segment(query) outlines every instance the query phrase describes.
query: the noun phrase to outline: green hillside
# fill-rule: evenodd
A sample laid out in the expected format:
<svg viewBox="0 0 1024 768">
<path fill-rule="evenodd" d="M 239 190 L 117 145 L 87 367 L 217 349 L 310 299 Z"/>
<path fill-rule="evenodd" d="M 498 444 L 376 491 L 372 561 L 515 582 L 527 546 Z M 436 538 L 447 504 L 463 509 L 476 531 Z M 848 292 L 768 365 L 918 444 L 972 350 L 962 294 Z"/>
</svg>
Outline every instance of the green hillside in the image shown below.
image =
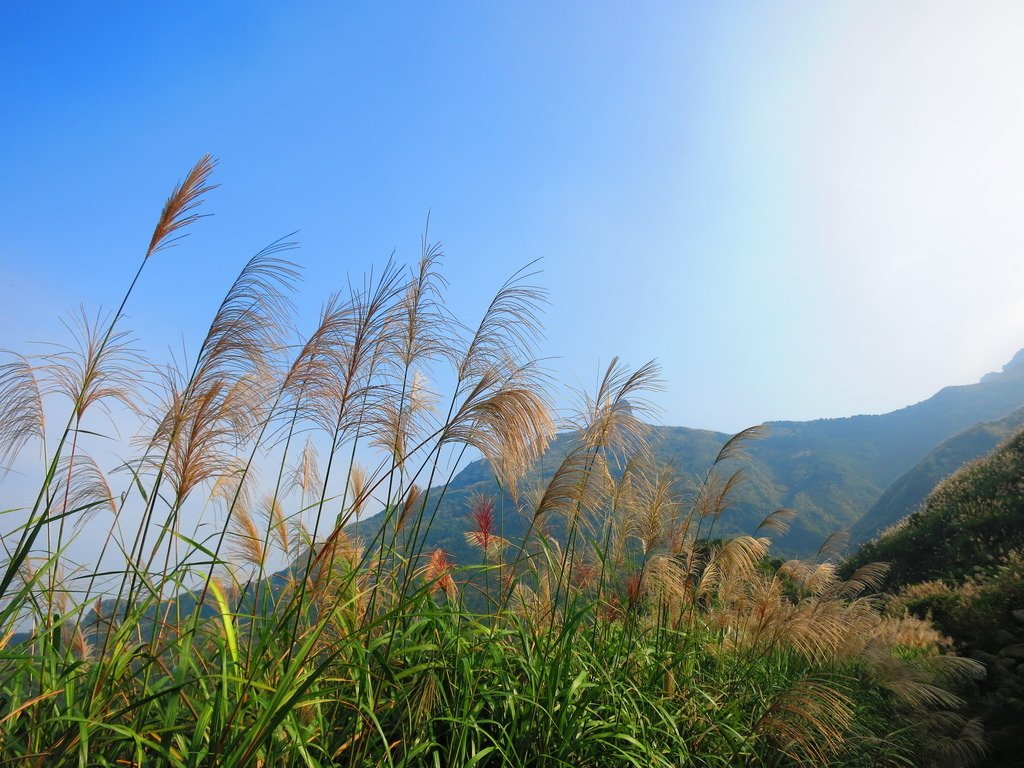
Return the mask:
<svg viewBox="0 0 1024 768">
<path fill-rule="evenodd" d="M 929 496 L 919 510 L 858 551 L 844 566 L 846 574 L 870 562 L 889 562 L 887 609 L 893 615 L 909 614 L 930 620 L 955 643 L 957 652 L 985 663 L 988 678 L 982 685 L 965 691 L 970 713 L 982 721 L 991 750 L 987 766 L 1024 766 L 1020 745 L 1024 740 L 1024 429 L 987 456 L 969 464 L 943 481 Z"/>
<path fill-rule="evenodd" d="M 1012 551 L 1024 549 L 1024 431 L 1020 431 L 988 456 L 967 465 L 941 483 L 918 511 L 874 541 L 864 545 L 851 561 L 851 567 L 872 561 L 883 561 L 892 563 L 888 583 L 891 588 L 936 579 L 960 582 L 974 572 L 986 573 L 999 566 Z"/>
<path fill-rule="evenodd" d="M 1024 426 L 1024 407 L 997 421 L 976 425 L 941 443 L 920 462 L 897 479 L 874 505 L 851 528 L 852 542 L 863 543 L 898 522 L 915 510 L 941 481 L 965 464 L 988 454 L 999 444 Z"/>
<path fill-rule="evenodd" d="M 798 514 L 788 534 L 777 542 L 780 555 L 804 556 L 814 552 L 826 537 L 838 530 L 856 526 L 894 482 L 928 456 L 941 443 L 981 423 L 990 426 L 974 436 L 982 442 L 993 432 L 1006 427 L 991 424 L 1024 406 L 1024 350 L 998 373 L 989 374 L 977 384 L 947 387 L 923 402 L 886 414 L 797 422 L 771 422 L 768 436 L 754 445 L 744 470 L 745 482 L 735 497 L 735 507 L 720 521 L 723 535 L 750 533 L 767 512 L 783 506 L 794 509 Z M 510 539 L 525 531 L 525 524 L 514 511 L 514 501 L 497 488 L 485 461 L 472 462 L 456 476 L 441 499 L 437 493 L 428 495 L 428 505 L 436 505 L 436 515 L 427 538 L 428 546 L 445 548 L 455 559 L 474 556 L 463 535 L 468 528 L 468 500 L 478 493 L 494 496 L 499 519 Z M 680 427 L 656 427 L 653 442 L 658 456 L 692 479 L 700 477 L 729 436 L 717 432 Z M 554 444 L 534 472 L 534 480 L 554 472 L 568 439 L 564 436 Z M 352 525 L 352 533 L 368 538 L 380 523 L 373 517 Z M 967 451 L 968 438 L 959 450 Z"/>
</svg>

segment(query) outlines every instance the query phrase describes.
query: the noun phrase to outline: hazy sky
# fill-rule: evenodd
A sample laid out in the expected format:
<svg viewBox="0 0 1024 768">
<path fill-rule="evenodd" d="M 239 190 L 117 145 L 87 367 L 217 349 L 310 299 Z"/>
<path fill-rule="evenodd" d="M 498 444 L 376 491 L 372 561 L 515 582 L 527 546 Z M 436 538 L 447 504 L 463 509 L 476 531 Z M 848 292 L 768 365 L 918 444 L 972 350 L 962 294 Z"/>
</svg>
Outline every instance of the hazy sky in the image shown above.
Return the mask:
<svg viewBox="0 0 1024 768">
<path fill-rule="evenodd" d="M 466 320 L 478 313 L 510 272 L 539 257 L 551 299 L 544 349 L 560 379 L 590 383 L 616 353 L 636 365 L 656 356 L 664 367 L 663 422 L 729 430 L 770 419 L 799 419 L 891 410 L 999 368 L 1024 342 L 1024 5 L 974 2 L 724 3 L 379 3 L 357 11 L 347 4 L 212 4 L 3 4 L 0 18 L 0 347 L 24 349 L 26 340 L 53 337 L 58 314 L 83 302 L 91 309 L 117 304 L 171 185 L 206 151 L 221 159 L 208 213 L 185 243 L 152 263 L 128 311 L 142 344 L 159 356 L 170 345 L 195 347 L 221 294 L 249 254 L 296 229 L 307 274 L 301 304 L 309 320 L 329 291 L 395 252 L 413 262 L 428 210 L 432 237 L 443 241 L 453 306 Z"/>
</svg>

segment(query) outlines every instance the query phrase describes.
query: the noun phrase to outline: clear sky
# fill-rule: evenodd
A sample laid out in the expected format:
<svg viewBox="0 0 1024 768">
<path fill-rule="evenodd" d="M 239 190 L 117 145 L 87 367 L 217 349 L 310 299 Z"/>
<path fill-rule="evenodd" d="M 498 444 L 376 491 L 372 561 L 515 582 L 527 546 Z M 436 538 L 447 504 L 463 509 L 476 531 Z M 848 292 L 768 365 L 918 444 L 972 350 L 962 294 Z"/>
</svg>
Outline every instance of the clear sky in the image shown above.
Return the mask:
<svg viewBox="0 0 1024 768">
<path fill-rule="evenodd" d="M 54 337 L 58 314 L 83 302 L 91 309 L 116 305 L 171 185 L 206 151 L 220 159 L 206 219 L 186 241 L 151 265 L 128 311 L 143 345 L 156 353 L 183 342 L 193 350 L 222 292 L 249 254 L 296 229 L 307 276 L 301 304 L 309 320 L 325 295 L 391 253 L 413 262 L 428 210 L 433 238 L 443 241 L 454 309 L 466 319 L 478 313 L 507 274 L 539 257 L 551 299 L 544 350 L 560 378 L 589 384 L 615 353 L 635 364 L 658 357 L 669 385 L 660 400 L 664 423 L 732 430 L 769 419 L 800 419 L 892 410 L 1002 366 L 1024 342 L 1024 6 L 1016 2 L 574 3 L 265 3 L 21 4 L 0 6 L 0 347 L 25 349 L 25 341 Z"/>
</svg>

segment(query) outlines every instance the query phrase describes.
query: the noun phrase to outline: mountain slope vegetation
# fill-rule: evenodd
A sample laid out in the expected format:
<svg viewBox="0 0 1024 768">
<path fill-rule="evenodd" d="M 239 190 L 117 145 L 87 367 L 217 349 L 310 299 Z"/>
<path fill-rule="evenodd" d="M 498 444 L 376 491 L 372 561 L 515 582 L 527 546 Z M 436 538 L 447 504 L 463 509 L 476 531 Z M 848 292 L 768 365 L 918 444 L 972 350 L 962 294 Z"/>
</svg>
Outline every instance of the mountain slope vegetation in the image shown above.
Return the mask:
<svg viewBox="0 0 1024 768">
<path fill-rule="evenodd" d="M 987 456 L 965 466 L 938 485 L 920 509 L 863 547 L 843 567 L 847 575 L 868 563 L 885 560 L 891 566 L 884 583 L 890 616 L 910 615 L 933 621 L 936 627 L 951 638 L 959 652 L 986 664 L 987 678 L 984 683 L 967 690 L 971 712 L 983 722 L 991 750 L 989 766 L 1022 766 L 1024 758 L 1019 748 L 1024 741 L 1024 433 L 1022 429 Z"/>
<path fill-rule="evenodd" d="M 961 581 L 975 571 L 986 572 L 1000 565 L 1012 552 L 1024 549 L 1024 431 L 1019 431 L 988 456 L 967 465 L 939 484 L 919 510 L 860 549 L 853 562 L 883 561 L 892 563 L 887 583 L 892 588 L 934 579 Z"/>
<path fill-rule="evenodd" d="M 857 543 L 862 543 L 895 524 L 914 511 L 940 482 L 965 464 L 989 454 L 1002 442 L 1024 426 L 1024 409 L 1019 409 L 1000 420 L 976 425 L 941 443 L 920 462 L 897 479 L 874 505 L 851 527 L 851 539 Z"/>
</svg>

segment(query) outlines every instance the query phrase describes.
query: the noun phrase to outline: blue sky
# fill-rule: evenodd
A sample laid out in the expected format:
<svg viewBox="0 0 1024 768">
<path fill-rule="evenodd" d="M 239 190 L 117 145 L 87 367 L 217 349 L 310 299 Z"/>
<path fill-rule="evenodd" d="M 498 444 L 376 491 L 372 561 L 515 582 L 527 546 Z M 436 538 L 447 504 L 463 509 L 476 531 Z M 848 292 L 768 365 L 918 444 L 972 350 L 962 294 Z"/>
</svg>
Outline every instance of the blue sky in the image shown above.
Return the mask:
<svg viewBox="0 0 1024 768">
<path fill-rule="evenodd" d="M 1000 367 L 1024 342 L 1024 189 L 1024 108 L 1019 97 L 1024 13 L 1015 3 L 776 3 L 378 4 L 362 9 L 335 3 L 114 4 L 69 6 L 10 2 L 0 9 L 0 347 L 24 350 L 28 340 L 53 338 L 59 314 L 83 301 L 90 308 L 116 305 L 171 185 L 206 151 L 220 160 L 206 218 L 186 241 L 151 265 L 128 311 L 143 346 L 159 355 L 170 346 L 194 348 L 221 293 L 247 257 L 269 242 L 297 229 L 307 278 L 299 305 L 309 320 L 328 293 L 390 255 L 412 261 L 429 210 L 432 237 L 443 242 L 454 310 L 473 318 L 509 273 L 538 257 L 551 298 L 544 351 L 560 380 L 590 384 L 614 354 L 636 364 L 658 358 L 668 385 L 659 399 L 665 423 L 731 430 L 770 419 L 799 419 L 891 410 Z"/>
</svg>

